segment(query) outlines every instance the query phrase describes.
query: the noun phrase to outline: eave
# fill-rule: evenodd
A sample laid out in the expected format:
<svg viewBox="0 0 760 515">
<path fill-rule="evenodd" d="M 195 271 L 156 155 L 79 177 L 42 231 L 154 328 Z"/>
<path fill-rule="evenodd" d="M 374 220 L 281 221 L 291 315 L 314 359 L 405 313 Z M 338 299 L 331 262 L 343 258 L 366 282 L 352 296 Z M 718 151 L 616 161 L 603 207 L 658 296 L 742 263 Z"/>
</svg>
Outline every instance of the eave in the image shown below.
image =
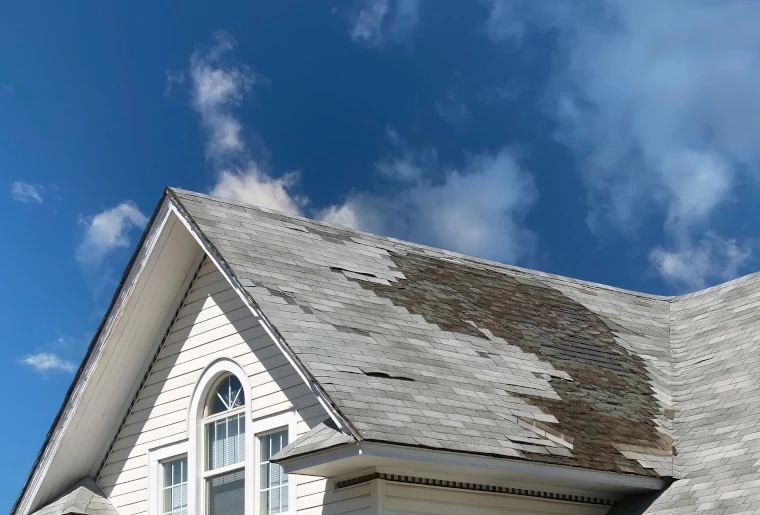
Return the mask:
<svg viewBox="0 0 760 515">
<path fill-rule="evenodd" d="M 364 440 L 278 461 L 287 473 L 346 479 L 372 471 L 414 475 L 418 477 L 482 483 L 494 485 L 505 485 L 529 489 L 538 487 L 552 491 L 593 497 L 599 496 L 615 500 L 627 495 L 664 490 L 669 482 L 659 478 L 631 475 L 513 459 L 499 458 L 462 453 L 372 442 Z"/>
</svg>

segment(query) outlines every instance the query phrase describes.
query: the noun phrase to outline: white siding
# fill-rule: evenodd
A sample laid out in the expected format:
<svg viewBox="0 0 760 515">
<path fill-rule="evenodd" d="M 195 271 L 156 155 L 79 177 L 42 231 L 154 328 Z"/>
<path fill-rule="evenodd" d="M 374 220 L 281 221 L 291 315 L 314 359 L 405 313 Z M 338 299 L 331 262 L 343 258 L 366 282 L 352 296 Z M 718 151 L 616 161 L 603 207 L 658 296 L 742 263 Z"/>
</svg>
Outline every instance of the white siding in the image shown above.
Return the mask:
<svg viewBox="0 0 760 515">
<path fill-rule="evenodd" d="M 610 507 L 560 501 L 555 501 L 502 494 L 472 492 L 386 482 L 385 486 L 384 515 L 506 515 L 523 514 L 528 515 L 551 514 L 584 515 L 604 515 Z"/>
<path fill-rule="evenodd" d="M 188 412 L 195 386 L 203 371 L 210 362 L 221 357 L 232 359 L 245 370 L 251 383 L 254 419 L 295 408 L 298 413 L 297 432 L 299 436 L 325 419 L 327 415 L 292 367 L 212 262 L 207 262 L 195 282 L 156 362 L 98 478 L 98 484 L 122 515 L 144 514 L 148 512 L 148 450 L 187 438 Z M 294 476 L 295 481 L 307 481 L 296 490 L 311 505 L 303 514 L 328 513 L 342 513 L 319 510 L 315 495 L 321 495 L 313 489 L 325 486 L 324 480 Z"/>
<path fill-rule="evenodd" d="M 297 494 L 298 498 L 297 508 L 298 507 L 297 515 L 367 515 L 375 513 L 372 509 L 371 484 L 367 483 L 335 491 L 332 480 L 304 477 L 298 486 Z"/>
</svg>

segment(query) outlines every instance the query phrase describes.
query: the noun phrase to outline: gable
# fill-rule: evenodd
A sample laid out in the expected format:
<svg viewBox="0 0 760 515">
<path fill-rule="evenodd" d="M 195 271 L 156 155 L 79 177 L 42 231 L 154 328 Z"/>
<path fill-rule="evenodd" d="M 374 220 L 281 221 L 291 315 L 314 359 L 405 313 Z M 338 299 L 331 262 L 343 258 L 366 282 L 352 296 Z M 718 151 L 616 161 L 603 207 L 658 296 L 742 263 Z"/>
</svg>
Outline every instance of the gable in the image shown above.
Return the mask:
<svg viewBox="0 0 760 515">
<path fill-rule="evenodd" d="M 291 355 L 282 352 L 286 348 L 248 298 L 241 297 L 229 275 L 220 272 L 213 249 L 204 248 L 166 195 L 154 214 L 82 364 L 13 509 L 13 513 L 27 514 L 47 504 L 84 477 L 100 478 L 107 495 L 114 496 L 119 504 L 139 509 L 140 469 L 144 451 L 166 441 L 187 438 L 187 400 L 202 369 L 214 360 L 227 357 L 246 367 L 256 399 L 257 418 L 300 408 L 306 421 L 297 425 L 299 434 L 325 420 L 325 401 Z"/>
<path fill-rule="evenodd" d="M 205 260 L 199 270 L 148 374 L 131 410 L 98 475 L 97 483 L 121 515 L 148 513 L 148 450 L 188 439 L 189 415 L 191 399 L 200 378 L 209 365 L 221 359 L 229 359 L 242 367 L 250 382 L 253 420 L 292 410 L 296 411 L 297 433 L 303 433 L 326 418 L 326 414 L 316 397 L 308 388 L 253 314 L 210 260 Z"/>
</svg>

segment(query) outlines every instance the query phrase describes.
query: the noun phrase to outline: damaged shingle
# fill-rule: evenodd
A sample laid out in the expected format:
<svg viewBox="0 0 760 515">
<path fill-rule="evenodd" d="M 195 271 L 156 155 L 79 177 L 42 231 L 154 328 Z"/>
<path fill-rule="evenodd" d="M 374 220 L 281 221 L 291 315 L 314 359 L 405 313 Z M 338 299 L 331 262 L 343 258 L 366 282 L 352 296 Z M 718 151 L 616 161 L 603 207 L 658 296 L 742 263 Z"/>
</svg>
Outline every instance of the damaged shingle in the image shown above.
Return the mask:
<svg viewBox="0 0 760 515">
<path fill-rule="evenodd" d="M 370 332 L 360 329 L 347 326 L 333 324 L 336 330 L 343 332 L 357 334 L 365 336 L 371 336 Z"/>
</svg>

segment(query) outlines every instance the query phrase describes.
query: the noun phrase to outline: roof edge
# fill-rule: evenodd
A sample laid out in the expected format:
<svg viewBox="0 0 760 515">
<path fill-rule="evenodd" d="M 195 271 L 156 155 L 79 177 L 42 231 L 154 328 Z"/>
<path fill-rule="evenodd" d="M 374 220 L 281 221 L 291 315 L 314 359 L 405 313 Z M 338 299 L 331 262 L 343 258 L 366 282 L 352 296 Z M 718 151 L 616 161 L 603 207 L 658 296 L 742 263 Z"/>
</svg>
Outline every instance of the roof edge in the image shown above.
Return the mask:
<svg viewBox="0 0 760 515">
<path fill-rule="evenodd" d="M 54 435 L 63 421 L 63 417 L 71 400 L 76 388 L 83 379 L 83 375 L 94 349 L 101 340 L 107 323 L 112 317 L 117 306 L 126 302 L 128 296 L 123 296 L 129 279 L 133 274 L 138 258 L 143 252 L 150 236 L 156 228 L 155 224 L 161 212 L 165 209 L 168 196 L 168 187 L 162 195 L 150 218 L 142 235 L 124 271 L 110 303 L 90 343 L 79 367 L 66 393 L 59 409 L 47 433 L 40 449 L 21 490 L 11 510 L 11 515 L 17 515 L 23 501 L 28 494 L 30 485 L 44 459 L 46 453 Z"/>
</svg>

